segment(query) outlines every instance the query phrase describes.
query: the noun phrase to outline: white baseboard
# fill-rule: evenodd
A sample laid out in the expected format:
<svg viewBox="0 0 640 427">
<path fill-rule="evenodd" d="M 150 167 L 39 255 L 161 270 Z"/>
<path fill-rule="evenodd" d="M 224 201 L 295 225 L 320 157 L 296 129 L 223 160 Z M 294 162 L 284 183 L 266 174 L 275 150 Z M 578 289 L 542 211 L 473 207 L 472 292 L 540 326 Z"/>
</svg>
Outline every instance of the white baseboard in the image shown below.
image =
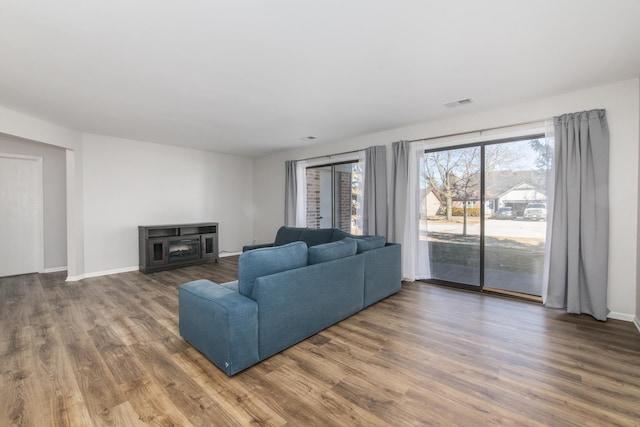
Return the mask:
<svg viewBox="0 0 640 427">
<path fill-rule="evenodd" d="M 65 280 L 69 282 L 74 281 L 78 281 L 86 278 L 103 276 L 108 275 L 121 273 L 135 271 L 139 271 L 139 266 L 135 266 L 133 267 L 129 267 L 111 270 L 89 273 L 81 275 L 75 276 L 68 276 Z M 218 254 L 220 258 L 239 255 L 243 252 L 225 252 Z M 58 271 L 63 271 L 61 270 L 55 270 Z"/>
<path fill-rule="evenodd" d="M 138 271 L 140 266 L 135 266 L 133 267 L 129 267 L 104 271 L 88 273 L 82 275 L 74 276 L 68 276 L 66 281 L 76 281 L 81 280 L 87 278 L 96 277 L 133 271 Z"/>
<path fill-rule="evenodd" d="M 639 332 L 640 332 L 640 319 L 636 316 L 634 319 L 633 323 L 634 323 Z"/>
<path fill-rule="evenodd" d="M 63 267 L 45 268 L 43 271 L 43 273 L 51 273 L 65 271 L 67 270 L 67 266 L 61 266 Z"/>
<path fill-rule="evenodd" d="M 610 312 L 607 317 L 613 319 L 621 320 L 631 322 L 635 321 L 634 320 L 634 316 L 633 314 L 629 314 L 616 312 Z"/>
<path fill-rule="evenodd" d="M 220 258 L 228 257 L 233 256 L 240 255 L 243 253 L 241 252 L 220 252 L 219 255 Z"/>
</svg>

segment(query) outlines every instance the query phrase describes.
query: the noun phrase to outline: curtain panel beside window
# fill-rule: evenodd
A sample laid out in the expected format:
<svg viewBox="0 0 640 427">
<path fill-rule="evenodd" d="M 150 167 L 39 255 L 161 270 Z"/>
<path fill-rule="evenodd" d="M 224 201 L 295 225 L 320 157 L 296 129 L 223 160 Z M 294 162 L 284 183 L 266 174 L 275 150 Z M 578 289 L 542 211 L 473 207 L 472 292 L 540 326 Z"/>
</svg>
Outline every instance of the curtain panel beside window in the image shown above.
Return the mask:
<svg viewBox="0 0 640 427">
<path fill-rule="evenodd" d="M 284 225 L 294 227 L 306 227 L 306 165 L 304 160 L 299 161 L 285 161 L 285 218 Z"/>
<path fill-rule="evenodd" d="M 387 199 L 386 146 L 376 146 L 365 149 L 364 183 L 363 212 L 363 234 L 368 235 L 376 235 L 387 236 L 387 230 L 388 226 L 387 217 Z"/>
<path fill-rule="evenodd" d="M 609 133 L 605 110 L 586 111 L 554 117 L 555 161 L 553 214 L 550 237 L 548 290 L 545 301 L 546 306 L 554 308 L 565 308 L 570 313 L 587 313 L 599 320 L 605 321 L 608 314 L 607 299 L 609 221 Z"/>
<path fill-rule="evenodd" d="M 429 279 L 431 275 L 427 240 L 420 240 L 419 219 L 419 161 L 418 152 L 423 149 L 422 144 L 413 144 L 408 141 L 400 141 L 392 143 L 393 157 L 393 166 L 392 175 L 394 196 L 391 211 L 391 241 L 401 244 L 402 248 L 402 271 L 403 279 L 411 281 L 418 279 Z"/>
<path fill-rule="evenodd" d="M 284 224 L 287 226 L 294 226 L 296 221 L 297 188 L 298 186 L 296 175 L 296 161 L 285 161 L 285 213 Z"/>
</svg>

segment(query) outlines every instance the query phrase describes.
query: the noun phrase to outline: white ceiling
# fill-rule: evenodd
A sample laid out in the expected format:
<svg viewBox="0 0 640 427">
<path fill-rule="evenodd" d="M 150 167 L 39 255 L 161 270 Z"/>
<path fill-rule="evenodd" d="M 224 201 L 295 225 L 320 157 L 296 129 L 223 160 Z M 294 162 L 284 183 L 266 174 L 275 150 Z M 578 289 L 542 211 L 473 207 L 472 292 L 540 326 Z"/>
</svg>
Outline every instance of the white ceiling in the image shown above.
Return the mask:
<svg viewBox="0 0 640 427">
<path fill-rule="evenodd" d="M 596 85 L 640 76 L 640 1 L 636 0 L 483 0 L 269 0 L 102 0 L 0 0 L 0 105 L 80 131 L 251 156 L 307 144 L 301 137 L 316 136 L 316 143 L 333 141 L 376 131 L 553 95 Z M 475 103 L 447 110 L 442 104 L 470 96 Z"/>
</svg>

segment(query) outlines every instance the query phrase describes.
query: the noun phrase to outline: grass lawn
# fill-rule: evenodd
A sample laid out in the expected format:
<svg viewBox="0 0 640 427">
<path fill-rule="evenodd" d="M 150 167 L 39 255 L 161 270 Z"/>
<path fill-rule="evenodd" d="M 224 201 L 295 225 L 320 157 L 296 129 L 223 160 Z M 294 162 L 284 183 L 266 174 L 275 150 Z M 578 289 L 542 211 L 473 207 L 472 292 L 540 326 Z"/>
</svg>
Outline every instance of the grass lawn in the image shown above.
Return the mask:
<svg viewBox="0 0 640 427">
<path fill-rule="evenodd" d="M 544 260 L 544 243 L 541 239 L 521 238 L 507 238 L 486 236 L 485 241 L 485 285 L 502 289 L 517 291 L 539 296 L 541 289 L 541 282 Z M 465 236 L 448 233 L 431 232 L 428 239 L 429 243 L 429 253 L 433 277 L 445 280 L 450 280 L 454 277 L 459 278 L 462 270 L 469 277 L 468 284 L 477 284 L 480 264 L 480 241 L 479 236 Z"/>
</svg>

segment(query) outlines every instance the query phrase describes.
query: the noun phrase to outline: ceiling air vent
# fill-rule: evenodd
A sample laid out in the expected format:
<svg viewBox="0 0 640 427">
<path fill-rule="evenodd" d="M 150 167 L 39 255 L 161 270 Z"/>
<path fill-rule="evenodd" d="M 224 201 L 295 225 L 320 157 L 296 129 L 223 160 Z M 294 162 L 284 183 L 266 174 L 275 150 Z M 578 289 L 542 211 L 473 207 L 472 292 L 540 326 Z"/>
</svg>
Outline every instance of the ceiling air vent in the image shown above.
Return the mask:
<svg viewBox="0 0 640 427">
<path fill-rule="evenodd" d="M 444 103 L 444 107 L 451 108 L 469 104 L 474 102 L 471 98 L 464 98 L 466 99 L 461 99 L 454 101 Z"/>
</svg>

